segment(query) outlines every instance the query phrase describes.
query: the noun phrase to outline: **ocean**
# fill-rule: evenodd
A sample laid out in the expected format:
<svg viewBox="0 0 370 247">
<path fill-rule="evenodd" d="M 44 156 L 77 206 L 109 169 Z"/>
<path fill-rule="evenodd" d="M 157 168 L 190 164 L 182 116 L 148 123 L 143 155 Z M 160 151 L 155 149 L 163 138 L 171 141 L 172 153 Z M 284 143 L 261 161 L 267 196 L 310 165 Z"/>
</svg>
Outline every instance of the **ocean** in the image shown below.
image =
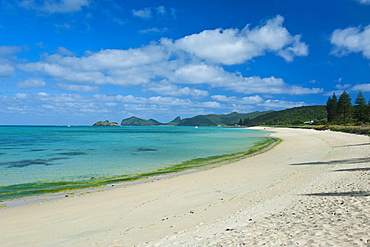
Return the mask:
<svg viewBox="0 0 370 247">
<path fill-rule="evenodd" d="M 207 127 L 188 127 L 168 126 L 132 127 L 52 126 L 0 126 L 0 201 L 61 191 L 103 185 L 148 177 L 223 163 L 242 158 L 255 151 L 256 145 L 260 148 L 269 144 L 273 141 L 265 136 L 269 132 L 237 128 Z"/>
</svg>

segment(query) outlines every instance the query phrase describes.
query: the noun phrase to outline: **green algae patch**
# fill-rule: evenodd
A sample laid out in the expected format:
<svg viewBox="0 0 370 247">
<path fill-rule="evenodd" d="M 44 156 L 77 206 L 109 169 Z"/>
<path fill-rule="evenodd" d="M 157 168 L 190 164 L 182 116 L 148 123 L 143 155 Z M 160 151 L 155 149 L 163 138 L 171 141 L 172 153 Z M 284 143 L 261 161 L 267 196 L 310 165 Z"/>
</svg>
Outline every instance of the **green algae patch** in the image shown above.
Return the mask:
<svg viewBox="0 0 370 247">
<path fill-rule="evenodd" d="M 279 141 L 278 139 L 270 138 L 265 138 L 264 140 L 259 142 L 254 146 L 244 152 L 240 152 L 228 154 L 219 155 L 211 156 L 203 158 L 197 158 L 186 161 L 179 164 L 171 166 L 167 168 L 162 169 L 158 169 L 157 172 L 178 172 L 195 168 L 218 164 L 222 164 L 234 162 L 245 158 L 257 153 L 261 153 L 273 144 Z"/>
<path fill-rule="evenodd" d="M 0 186 L 0 201 L 9 200 L 46 194 L 51 194 L 61 192 L 66 192 L 74 190 L 78 190 L 124 182 L 128 182 L 174 173 L 196 169 L 207 168 L 235 162 L 240 160 L 266 151 L 282 141 L 279 139 L 266 137 L 261 141 L 256 143 L 253 147 L 241 152 L 192 159 L 181 163 L 164 168 L 139 174 L 131 175 L 121 175 L 108 177 L 92 178 L 87 180 L 77 181 L 59 181 L 43 182 L 27 183 L 5 186 Z"/>
</svg>

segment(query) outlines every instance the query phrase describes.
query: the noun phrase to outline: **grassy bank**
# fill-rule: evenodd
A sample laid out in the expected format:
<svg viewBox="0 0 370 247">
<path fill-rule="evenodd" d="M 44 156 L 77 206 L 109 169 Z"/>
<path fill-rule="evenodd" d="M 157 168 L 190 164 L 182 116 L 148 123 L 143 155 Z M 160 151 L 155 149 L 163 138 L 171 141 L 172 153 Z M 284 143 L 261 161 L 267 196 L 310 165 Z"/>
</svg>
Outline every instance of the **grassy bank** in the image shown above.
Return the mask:
<svg viewBox="0 0 370 247">
<path fill-rule="evenodd" d="M 361 134 L 370 135 L 370 126 L 330 126 L 329 129 L 333 131 L 337 131 L 349 133 Z"/>
</svg>

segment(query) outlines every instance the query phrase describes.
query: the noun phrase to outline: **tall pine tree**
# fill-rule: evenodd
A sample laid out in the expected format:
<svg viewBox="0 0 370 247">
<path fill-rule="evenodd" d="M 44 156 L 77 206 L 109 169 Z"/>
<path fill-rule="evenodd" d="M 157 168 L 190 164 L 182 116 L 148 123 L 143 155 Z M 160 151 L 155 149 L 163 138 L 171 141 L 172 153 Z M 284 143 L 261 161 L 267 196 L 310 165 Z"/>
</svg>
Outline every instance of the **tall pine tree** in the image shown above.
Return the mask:
<svg viewBox="0 0 370 247">
<path fill-rule="evenodd" d="M 352 105 L 350 96 L 345 90 L 341 95 L 338 100 L 338 105 L 339 121 L 344 124 L 350 123 L 352 120 Z"/>
<path fill-rule="evenodd" d="M 249 126 L 249 125 L 251 121 L 249 117 L 247 118 L 245 118 L 243 122 L 244 127 L 245 126 Z"/>
<path fill-rule="evenodd" d="M 327 114 L 328 122 L 333 122 L 337 120 L 338 116 L 338 109 L 337 104 L 338 106 L 338 101 L 335 93 L 333 93 L 333 96 L 328 98 L 326 105 Z"/>
<path fill-rule="evenodd" d="M 366 100 L 363 95 L 361 91 L 360 91 L 355 101 L 354 112 L 354 117 L 357 122 L 367 122 L 368 120 L 368 107 L 366 104 Z"/>
<path fill-rule="evenodd" d="M 370 99 L 369 99 L 367 107 L 366 115 L 367 117 L 367 122 L 370 122 Z"/>
</svg>

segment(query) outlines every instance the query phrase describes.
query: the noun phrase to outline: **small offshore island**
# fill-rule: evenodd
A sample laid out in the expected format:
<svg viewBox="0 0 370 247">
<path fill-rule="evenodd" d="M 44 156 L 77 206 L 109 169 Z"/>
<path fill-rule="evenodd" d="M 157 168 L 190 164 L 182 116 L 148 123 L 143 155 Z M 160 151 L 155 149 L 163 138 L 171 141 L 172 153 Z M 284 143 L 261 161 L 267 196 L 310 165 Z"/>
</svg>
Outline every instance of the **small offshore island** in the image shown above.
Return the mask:
<svg viewBox="0 0 370 247">
<path fill-rule="evenodd" d="M 110 122 L 107 120 L 105 121 L 99 121 L 93 124 L 93 126 L 122 126 L 117 123 L 115 122 Z"/>
</svg>

